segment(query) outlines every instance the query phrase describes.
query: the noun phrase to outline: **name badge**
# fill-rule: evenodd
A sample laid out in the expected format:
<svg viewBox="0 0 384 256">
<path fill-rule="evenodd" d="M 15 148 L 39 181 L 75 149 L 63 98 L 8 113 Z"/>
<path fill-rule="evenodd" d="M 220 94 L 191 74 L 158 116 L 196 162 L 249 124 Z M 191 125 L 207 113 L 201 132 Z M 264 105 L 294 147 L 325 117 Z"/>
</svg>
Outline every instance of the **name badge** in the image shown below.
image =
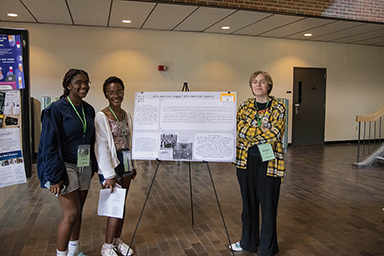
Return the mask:
<svg viewBox="0 0 384 256">
<path fill-rule="evenodd" d="M 124 172 L 128 172 L 133 171 L 133 168 L 131 158 L 131 152 L 129 151 L 123 151 L 123 160 L 124 168 Z"/>
<path fill-rule="evenodd" d="M 274 159 L 275 159 L 275 157 L 271 144 L 259 144 L 258 146 L 261 157 L 263 162 L 268 161 Z"/>
<path fill-rule="evenodd" d="M 90 165 L 90 145 L 80 145 L 78 146 L 77 157 L 77 167 L 86 167 Z"/>
</svg>

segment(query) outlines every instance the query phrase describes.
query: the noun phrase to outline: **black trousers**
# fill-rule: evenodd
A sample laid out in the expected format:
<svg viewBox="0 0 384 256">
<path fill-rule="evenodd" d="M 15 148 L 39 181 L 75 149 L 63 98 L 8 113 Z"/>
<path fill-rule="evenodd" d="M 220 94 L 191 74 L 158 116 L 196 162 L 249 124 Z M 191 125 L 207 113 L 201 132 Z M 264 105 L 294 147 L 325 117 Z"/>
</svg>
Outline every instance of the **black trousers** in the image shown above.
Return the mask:
<svg viewBox="0 0 384 256">
<path fill-rule="evenodd" d="M 249 154 L 247 162 L 247 169 L 241 169 L 237 168 L 237 173 L 238 181 L 240 186 L 243 203 L 243 211 L 241 216 L 242 222 L 242 237 L 240 241 L 240 245 L 245 251 L 256 252 L 259 246 L 259 256 L 271 256 L 277 254 L 279 250 L 277 242 L 277 233 L 276 228 L 277 210 L 280 190 L 281 178 L 266 176 L 268 161 L 262 163 L 259 156 L 250 156 Z M 261 207 L 261 230 L 259 236 L 259 204 Z"/>
</svg>

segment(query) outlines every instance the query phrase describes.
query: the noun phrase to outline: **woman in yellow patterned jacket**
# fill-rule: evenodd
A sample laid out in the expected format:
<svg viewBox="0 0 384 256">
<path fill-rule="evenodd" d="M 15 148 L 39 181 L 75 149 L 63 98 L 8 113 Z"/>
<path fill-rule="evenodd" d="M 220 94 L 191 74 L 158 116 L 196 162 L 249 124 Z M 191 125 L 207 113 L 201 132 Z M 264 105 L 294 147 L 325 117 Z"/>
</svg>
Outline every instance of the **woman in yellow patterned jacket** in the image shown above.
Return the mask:
<svg viewBox="0 0 384 256">
<path fill-rule="evenodd" d="M 277 241 L 276 222 L 281 180 L 285 173 L 282 140 L 285 129 L 285 120 L 286 110 L 284 105 L 276 100 L 270 93 L 273 87 L 273 82 L 271 77 L 266 71 L 257 71 L 251 75 L 249 82 L 252 92 L 255 97 L 244 102 L 240 105 L 237 115 L 237 149 L 235 166 L 237 167 L 237 175 L 243 202 L 243 209 L 241 217 L 242 221 L 242 236 L 240 241 L 230 245 L 230 249 L 237 251 L 245 250 L 255 253 L 259 247 L 259 256 L 272 256 L 279 252 Z M 259 234 L 259 204 L 261 207 L 261 231 Z"/>
</svg>

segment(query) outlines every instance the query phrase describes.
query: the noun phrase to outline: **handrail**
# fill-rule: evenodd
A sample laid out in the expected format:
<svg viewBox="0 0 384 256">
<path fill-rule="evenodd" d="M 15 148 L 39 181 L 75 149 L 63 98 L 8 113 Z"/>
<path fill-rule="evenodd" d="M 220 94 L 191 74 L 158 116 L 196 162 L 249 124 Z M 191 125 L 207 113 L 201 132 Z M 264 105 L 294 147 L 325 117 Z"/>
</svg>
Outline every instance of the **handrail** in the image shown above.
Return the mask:
<svg viewBox="0 0 384 256">
<path fill-rule="evenodd" d="M 356 122 L 358 122 L 358 140 L 357 161 L 358 164 L 360 160 L 360 156 L 366 157 L 370 154 L 375 150 L 379 148 L 379 146 L 384 138 L 382 136 L 383 119 L 384 113 L 384 107 L 378 111 L 374 114 L 370 116 L 356 116 Z M 361 154 L 360 150 L 362 148 L 362 154 Z M 361 126 L 363 122 L 363 128 Z"/>
<path fill-rule="evenodd" d="M 358 116 L 357 114 L 356 118 L 356 121 L 359 122 L 368 122 L 377 121 L 380 117 L 384 115 L 384 107 L 382 108 L 374 114 L 370 116 Z"/>
</svg>

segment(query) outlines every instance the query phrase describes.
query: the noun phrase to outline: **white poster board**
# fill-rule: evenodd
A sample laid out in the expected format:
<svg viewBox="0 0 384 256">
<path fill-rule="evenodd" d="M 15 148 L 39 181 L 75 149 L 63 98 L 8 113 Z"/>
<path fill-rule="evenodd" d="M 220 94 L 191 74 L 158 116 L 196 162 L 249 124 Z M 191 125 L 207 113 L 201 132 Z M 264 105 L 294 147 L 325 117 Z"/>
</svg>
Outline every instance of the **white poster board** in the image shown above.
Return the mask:
<svg viewBox="0 0 384 256">
<path fill-rule="evenodd" d="M 135 95 L 135 101 L 133 129 L 132 158 L 146 160 L 196 161 L 234 162 L 236 149 L 236 115 L 237 109 L 235 92 L 137 92 Z"/>
</svg>

